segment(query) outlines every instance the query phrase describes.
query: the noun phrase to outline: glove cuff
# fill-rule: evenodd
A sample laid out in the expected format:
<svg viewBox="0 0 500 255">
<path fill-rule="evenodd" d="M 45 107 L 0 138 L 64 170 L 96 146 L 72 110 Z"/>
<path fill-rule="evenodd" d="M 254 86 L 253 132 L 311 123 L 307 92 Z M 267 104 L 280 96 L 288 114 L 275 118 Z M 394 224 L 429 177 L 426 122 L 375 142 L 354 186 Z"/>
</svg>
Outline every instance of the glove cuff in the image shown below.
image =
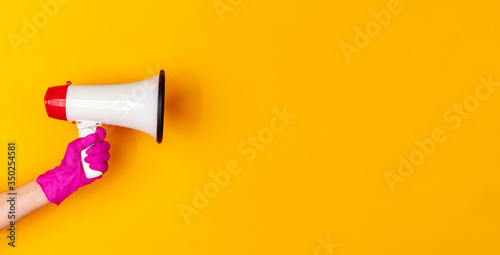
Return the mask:
<svg viewBox="0 0 500 255">
<path fill-rule="evenodd" d="M 68 193 L 69 190 L 64 183 L 68 183 L 68 180 L 64 181 L 61 175 L 61 171 L 58 170 L 58 166 L 52 170 L 50 170 L 39 176 L 36 181 L 39 185 L 49 201 L 50 202 L 59 205 L 73 192 Z"/>
</svg>

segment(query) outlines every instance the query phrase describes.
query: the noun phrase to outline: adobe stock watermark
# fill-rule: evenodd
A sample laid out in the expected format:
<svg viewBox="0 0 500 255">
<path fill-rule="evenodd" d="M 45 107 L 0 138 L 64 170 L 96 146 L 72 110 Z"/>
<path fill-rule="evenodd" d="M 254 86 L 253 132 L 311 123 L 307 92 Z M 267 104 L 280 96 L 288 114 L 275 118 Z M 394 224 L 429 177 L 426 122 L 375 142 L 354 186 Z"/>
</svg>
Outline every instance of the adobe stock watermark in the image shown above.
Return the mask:
<svg viewBox="0 0 500 255">
<path fill-rule="evenodd" d="M 414 141 L 416 148 L 410 152 L 407 157 L 400 155 L 398 158 L 399 164 L 396 171 L 385 171 L 384 176 L 389 187 L 392 192 L 395 192 L 396 188 L 396 184 L 403 182 L 413 174 L 417 167 L 421 166 L 425 161 L 426 159 L 434 154 L 438 145 L 443 143 L 448 139 L 448 135 L 444 128 L 437 127 L 433 129 L 429 138 L 417 139 Z M 486 100 L 491 97 L 492 93 L 500 86 L 500 82 L 494 82 L 492 79 L 492 73 L 486 78 L 482 76 L 477 77 L 480 83 L 474 90 L 474 94 L 468 96 L 460 103 L 455 104 L 443 113 L 443 121 L 448 124 L 452 131 L 459 129 L 462 125 L 464 120 L 469 118 L 479 107 L 481 102 Z"/>
<path fill-rule="evenodd" d="M 214 0 L 213 3 L 214 8 L 221 22 L 225 20 L 225 16 L 226 12 L 230 12 L 234 11 L 236 7 L 237 7 L 243 3 L 243 0 Z"/>
<path fill-rule="evenodd" d="M 316 238 L 317 244 L 317 245 L 314 250 L 314 255 L 327 255 L 332 254 L 334 253 L 336 249 L 340 247 L 340 244 L 336 243 L 334 243 L 331 241 L 331 237 L 329 234 L 326 238 L 318 237 Z"/>
<path fill-rule="evenodd" d="M 137 81 L 135 85 L 131 90 L 121 94 L 116 99 L 111 102 L 111 110 L 115 113 L 119 115 L 118 119 L 122 120 L 126 119 L 133 111 L 137 112 L 144 108 L 144 101 L 152 100 L 151 96 L 158 93 L 158 80 L 150 78 L 157 76 L 160 72 L 159 65 L 157 65 L 155 71 L 151 66 L 147 66 L 146 70 L 148 73 L 143 79 L 142 81 Z M 169 73 L 165 72 L 165 77 L 167 77 Z"/>
<path fill-rule="evenodd" d="M 233 177 L 238 176 L 243 170 L 242 163 L 236 159 L 232 159 L 227 162 L 224 169 L 217 172 L 209 172 L 208 174 L 212 180 L 204 185 L 202 189 L 194 188 L 193 193 L 192 204 L 180 203 L 178 207 L 186 223 L 189 224 L 193 215 L 199 215 L 201 211 L 207 207 L 211 201 L 219 195 L 222 189 L 228 187 Z M 282 110 L 275 108 L 273 110 L 274 115 L 270 120 L 267 126 L 263 128 L 254 136 L 250 136 L 236 147 L 239 155 L 244 157 L 247 163 L 254 161 L 258 154 L 264 150 L 275 138 L 275 136 L 283 131 L 290 124 L 292 120 L 296 118 L 296 115 L 288 113 L 287 107 L 283 107 Z"/>
<path fill-rule="evenodd" d="M 361 28 L 357 26 L 354 27 L 355 34 L 351 44 L 350 43 L 343 41 L 339 44 L 341 50 L 348 64 L 352 62 L 352 54 L 360 54 L 362 50 L 369 46 L 372 40 L 377 37 L 381 33 L 382 29 L 387 27 L 390 25 L 393 18 L 404 10 L 402 3 L 398 0 L 389 0 L 385 9 L 379 11 L 371 10 L 370 13 L 373 19 L 369 21 Z"/>
<path fill-rule="evenodd" d="M 48 23 L 50 18 L 53 18 L 59 13 L 61 5 L 64 5 L 70 2 L 72 0 L 39 0 L 38 4 L 41 9 L 35 13 L 31 18 L 25 16 L 20 19 L 23 23 L 20 34 L 14 32 L 10 32 L 6 35 L 11 45 L 13 48 L 15 53 L 19 53 L 21 45 L 25 45 L 29 43 L 29 39 L 34 38 L 38 33 L 41 28 L 45 27 Z"/>
</svg>

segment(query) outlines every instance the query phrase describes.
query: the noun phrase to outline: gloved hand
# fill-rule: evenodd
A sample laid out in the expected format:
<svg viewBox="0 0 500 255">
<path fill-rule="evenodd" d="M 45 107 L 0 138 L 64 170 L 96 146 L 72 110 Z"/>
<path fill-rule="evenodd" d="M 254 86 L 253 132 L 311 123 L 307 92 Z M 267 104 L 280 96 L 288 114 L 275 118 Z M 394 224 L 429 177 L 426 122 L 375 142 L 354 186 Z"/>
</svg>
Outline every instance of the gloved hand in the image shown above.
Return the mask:
<svg viewBox="0 0 500 255">
<path fill-rule="evenodd" d="M 66 198 L 79 188 L 91 183 L 98 179 L 102 178 L 102 175 L 96 178 L 88 179 L 85 175 L 81 160 L 81 151 L 93 144 L 95 144 L 85 152 L 89 155 L 83 160 L 90 164 L 91 169 L 105 173 L 108 169 L 108 161 L 110 157 L 109 151 L 110 145 L 107 141 L 103 141 L 106 135 L 105 128 L 98 127 L 95 134 L 91 134 L 85 137 L 74 140 L 68 146 L 64 157 L 60 165 L 39 176 L 36 180 L 49 201 L 58 205 Z"/>
</svg>

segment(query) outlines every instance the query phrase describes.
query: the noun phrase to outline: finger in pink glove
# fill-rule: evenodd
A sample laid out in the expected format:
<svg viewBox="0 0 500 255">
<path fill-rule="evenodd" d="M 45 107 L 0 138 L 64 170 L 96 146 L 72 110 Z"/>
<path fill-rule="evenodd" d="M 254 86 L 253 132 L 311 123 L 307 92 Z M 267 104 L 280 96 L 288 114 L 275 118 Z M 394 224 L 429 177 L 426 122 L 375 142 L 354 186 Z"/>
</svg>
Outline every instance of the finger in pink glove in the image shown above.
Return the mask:
<svg viewBox="0 0 500 255">
<path fill-rule="evenodd" d="M 106 136 L 106 132 L 104 128 L 98 127 L 95 133 L 82 138 L 79 138 L 71 142 L 68 146 L 64 157 L 60 165 L 39 176 L 36 181 L 40 185 L 48 200 L 54 204 L 58 205 L 65 199 L 79 188 L 91 183 L 103 177 L 101 176 L 95 178 L 89 179 L 85 175 L 81 160 L 81 151 L 92 145 L 87 151 L 87 155 L 84 160 L 88 163 L 91 169 L 105 173 L 108 169 L 108 161 L 110 157 L 109 151 L 110 145 L 108 142 L 103 140 Z"/>
</svg>

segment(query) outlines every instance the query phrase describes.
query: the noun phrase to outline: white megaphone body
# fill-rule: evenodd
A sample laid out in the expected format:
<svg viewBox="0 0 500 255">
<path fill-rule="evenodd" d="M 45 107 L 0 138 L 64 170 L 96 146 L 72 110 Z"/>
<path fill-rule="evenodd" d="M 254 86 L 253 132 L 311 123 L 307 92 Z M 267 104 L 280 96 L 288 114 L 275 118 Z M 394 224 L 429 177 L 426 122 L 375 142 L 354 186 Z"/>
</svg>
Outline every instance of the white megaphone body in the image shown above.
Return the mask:
<svg viewBox="0 0 500 255">
<path fill-rule="evenodd" d="M 48 88 L 44 98 L 45 107 L 49 117 L 57 119 L 75 122 L 79 131 L 79 137 L 84 137 L 95 132 L 97 127 L 103 124 L 115 125 L 139 130 L 156 138 L 157 142 L 161 144 L 163 137 L 164 107 L 165 95 L 165 74 L 162 69 L 159 75 L 146 80 L 124 84 L 110 85 L 73 85 L 69 82 L 65 85 L 52 87 Z M 87 178 L 94 178 L 102 175 L 102 172 L 90 169 L 89 164 L 84 161 L 88 147 L 82 153 L 82 163 Z"/>
</svg>

